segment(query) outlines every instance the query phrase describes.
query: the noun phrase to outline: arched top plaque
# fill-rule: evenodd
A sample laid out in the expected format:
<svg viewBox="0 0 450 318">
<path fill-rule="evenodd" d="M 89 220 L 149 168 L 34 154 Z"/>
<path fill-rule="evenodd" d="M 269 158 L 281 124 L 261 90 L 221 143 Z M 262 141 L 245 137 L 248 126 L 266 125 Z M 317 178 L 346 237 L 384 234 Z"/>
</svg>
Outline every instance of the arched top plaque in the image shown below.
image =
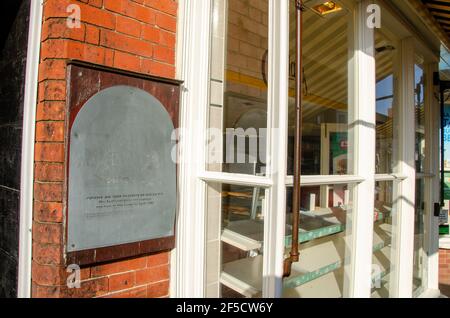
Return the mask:
<svg viewBox="0 0 450 318">
<path fill-rule="evenodd" d="M 154 251 L 150 249 L 142 249 L 140 242 L 151 242 L 159 239 L 173 238 L 177 202 L 176 173 L 176 158 L 172 158 L 176 151 L 176 141 L 174 137 L 174 124 L 170 114 L 160 100 L 149 92 L 135 86 L 118 84 L 99 90 L 73 112 L 68 136 L 67 209 L 67 253 L 73 253 L 91 251 L 88 257 L 75 257 L 78 263 L 105 261 L 91 258 L 107 247 L 121 246 L 127 249 L 139 249 L 135 254 Z M 124 256 L 131 256 L 132 250 L 124 250 L 117 253 Z M 79 73 L 80 77 L 87 73 Z"/>
</svg>

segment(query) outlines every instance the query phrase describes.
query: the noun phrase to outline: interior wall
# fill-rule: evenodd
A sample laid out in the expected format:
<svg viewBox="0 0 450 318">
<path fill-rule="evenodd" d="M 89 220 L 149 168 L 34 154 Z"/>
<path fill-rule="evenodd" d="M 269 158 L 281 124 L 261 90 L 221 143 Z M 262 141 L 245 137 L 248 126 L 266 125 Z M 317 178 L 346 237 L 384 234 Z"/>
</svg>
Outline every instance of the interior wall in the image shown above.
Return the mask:
<svg viewBox="0 0 450 318">
<path fill-rule="evenodd" d="M 1 6 L 3 15 L 7 21 L 6 27 L 4 27 L 0 38 L 1 44 L 0 67 L 0 123 L 0 274 L 0 297 L 17 297 L 18 256 L 19 236 L 19 212 L 22 132 L 26 61 L 30 7 L 31 0 L 15 0 L 13 1 L 4 1 Z"/>
</svg>

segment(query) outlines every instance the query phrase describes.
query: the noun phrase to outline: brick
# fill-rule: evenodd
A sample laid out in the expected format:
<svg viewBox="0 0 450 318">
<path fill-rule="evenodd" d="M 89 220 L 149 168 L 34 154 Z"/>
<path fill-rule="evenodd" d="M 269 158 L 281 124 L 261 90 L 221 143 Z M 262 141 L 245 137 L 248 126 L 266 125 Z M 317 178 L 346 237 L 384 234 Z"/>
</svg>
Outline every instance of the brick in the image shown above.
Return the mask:
<svg viewBox="0 0 450 318">
<path fill-rule="evenodd" d="M 63 142 L 64 140 L 64 122 L 46 121 L 41 121 L 36 124 L 36 141 Z"/>
<path fill-rule="evenodd" d="M 106 295 L 105 298 L 146 298 L 147 296 L 147 286 L 141 286 L 127 290 Z"/>
<path fill-rule="evenodd" d="M 139 285 L 153 283 L 164 280 L 169 279 L 169 267 L 166 265 L 161 265 L 163 266 L 159 266 L 145 269 L 136 271 L 136 284 Z"/>
<path fill-rule="evenodd" d="M 43 244 L 61 244 L 62 240 L 62 225 L 58 224 L 47 223 L 43 223 L 33 222 L 33 241 Z"/>
<path fill-rule="evenodd" d="M 61 294 L 61 287 L 59 286 L 41 286 L 37 284 L 34 282 L 32 282 L 32 297 L 35 298 L 59 298 Z"/>
<path fill-rule="evenodd" d="M 55 265 L 41 265 L 34 261 L 32 263 L 32 281 L 42 286 L 43 285 L 45 286 L 60 285 L 64 284 L 63 272 L 63 268 Z"/>
<path fill-rule="evenodd" d="M 159 12 L 157 12 L 156 15 L 156 22 L 155 24 L 159 27 L 165 30 L 173 32 L 176 32 L 176 24 L 177 26 L 176 18 L 172 16 Z"/>
<path fill-rule="evenodd" d="M 160 30 L 159 35 L 159 44 L 170 48 L 175 49 L 176 43 L 176 38 L 175 34 L 164 30 Z"/>
<path fill-rule="evenodd" d="M 125 16 L 133 18 L 145 23 L 154 24 L 155 20 L 155 13 L 152 9 L 136 3 L 128 0 L 116 1 L 118 0 L 104 0 L 104 7 L 107 9 Z"/>
<path fill-rule="evenodd" d="M 89 4 L 92 6 L 94 6 L 98 8 L 102 8 L 103 4 L 103 0 L 89 0 Z"/>
<path fill-rule="evenodd" d="M 67 54 L 66 58 L 83 60 L 84 61 L 93 63 L 98 64 L 103 64 L 105 57 L 105 52 L 104 48 L 93 45 L 77 42 L 69 41 L 67 44 Z"/>
<path fill-rule="evenodd" d="M 34 186 L 34 199 L 43 202 L 62 202 L 63 194 L 63 190 L 62 183 L 42 183 L 36 182 Z"/>
<path fill-rule="evenodd" d="M 135 272 L 129 272 L 127 273 L 115 275 L 109 277 L 109 291 L 112 292 L 125 289 L 131 288 L 135 286 Z"/>
<path fill-rule="evenodd" d="M 53 244 L 44 244 L 37 242 L 33 242 L 33 260 L 41 264 L 62 264 L 62 246 Z"/>
<path fill-rule="evenodd" d="M 41 54 L 43 58 L 74 59 L 82 60 L 88 62 L 99 64 L 103 64 L 105 60 L 105 50 L 104 48 L 86 43 L 78 42 L 71 40 L 52 39 L 45 41 L 42 45 Z"/>
<path fill-rule="evenodd" d="M 148 285 L 147 288 L 147 297 L 150 298 L 154 298 L 167 297 L 169 294 L 169 282 L 167 279 L 166 281 L 162 281 L 157 283 Z"/>
<path fill-rule="evenodd" d="M 38 104 L 36 117 L 37 121 L 48 120 L 54 120 L 56 121 L 65 119 L 65 102 L 61 101 L 45 101 Z"/>
<path fill-rule="evenodd" d="M 63 207 L 62 203 L 48 202 L 42 202 L 34 201 L 34 220 L 40 222 L 44 222 L 61 223 L 63 220 Z"/>
<path fill-rule="evenodd" d="M 104 65 L 112 67 L 114 63 L 114 50 L 109 49 L 105 49 L 105 58 Z"/>
<path fill-rule="evenodd" d="M 106 28 L 111 30 L 115 28 L 115 17 L 112 13 L 102 9 L 98 7 L 87 5 L 79 2 L 77 3 L 80 7 L 81 11 L 81 21 L 84 22 Z M 47 0 L 44 7 L 44 19 L 52 18 L 68 18 L 69 14 L 67 11 L 67 7 L 74 2 L 70 0 Z"/>
<path fill-rule="evenodd" d="M 117 16 L 116 29 L 117 32 L 123 33 L 131 36 L 138 37 L 140 36 L 141 30 L 141 23 L 136 20 L 127 17 L 121 16 Z"/>
<path fill-rule="evenodd" d="M 35 164 L 35 180 L 43 182 L 60 182 L 64 181 L 64 177 L 65 173 L 64 169 L 64 165 L 60 163 L 47 163 L 39 162 Z"/>
<path fill-rule="evenodd" d="M 71 39 L 79 41 L 84 41 L 85 37 L 85 28 L 86 28 L 84 24 L 80 24 L 80 28 L 69 28 L 67 24 L 67 19 L 63 19 L 59 18 L 53 19 L 46 20 L 43 24 L 42 31 L 42 40 L 44 41 L 50 38 L 58 38 Z"/>
<path fill-rule="evenodd" d="M 108 293 L 108 286 L 109 280 L 105 277 L 106 278 L 91 279 L 86 281 L 82 281 L 80 288 L 74 288 L 70 289 L 65 286 L 61 289 L 61 297 L 70 298 L 87 298 L 100 297 Z"/>
<path fill-rule="evenodd" d="M 178 8 L 178 6 L 176 1 L 168 0 L 164 1 L 158 0 L 144 0 L 145 5 L 168 14 L 173 15 L 171 16 L 176 16 Z"/>
<path fill-rule="evenodd" d="M 52 162 L 64 162 L 64 144 L 60 143 L 42 143 L 38 142 L 35 146 L 35 161 Z"/>
<path fill-rule="evenodd" d="M 100 38 L 100 44 L 103 46 L 125 52 L 145 57 L 151 58 L 153 53 L 153 49 L 152 44 L 143 41 L 129 36 L 104 30 L 102 30 Z"/>
<path fill-rule="evenodd" d="M 169 253 L 167 252 L 163 252 L 165 253 L 160 253 L 148 256 L 147 259 L 147 267 L 149 268 L 167 264 L 169 263 Z"/>
<path fill-rule="evenodd" d="M 99 45 L 100 35 L 100 31 L 98 27 L 90 25 L 87 25 L 86 28 L 86 32 L 85 41 L 88 43 L 95 45 Z"/>
<path fill-rule="evenodd" d="M 175 62 L 175 52 L 173 49 L 165 47 L 159 46 L 154 46 L 154 48 L 153 55 L 155 60 L 163 62 L 170 64 L 174 64 Z"/>
<path fill-rule="evenodd" d="M 126 272 L 139 269 L 142 269 L 146 267 L 146 261 L 147 263 L 146 257 L 141 257 L 133 259 L 114 262 L 106 264 L 99 265 L 92 268 L 92 277 L 99 277 L 109 275 Z"/>
<path fill-rule="evenodd" d="M 148 59 L 141 59 L 141 70 L 143 73 L 158 76 L 170 78 L 174 78 L 175 76 L 175 66 L 163 63 L 162 63 Z"/>
<path fill-rule="evenodd" d="M 41 62 L 39 69 L 39 80 L 40 82 L 44 80 L 64 80 L 66 77 L 66 62 L 63 60 L 48 59 L 46 60 Z"/>
<path fill-rule="evenodd" d="M 65 100 L 66 94 L 66 85 L 65 81 L 44 81 L 39 84 L 39 101 L 61 101 Z"/>
<path fill-rule="evenodd" d="M 63 58 L 67 58 L 67 41 L 62 39 L 51 39 L 44 41 L 41 46 L 41 57 L 42 59 L 53 58 L 57 58 L 61 59 Z"/>
<path fill-rule="evenodd" d="M 63 190 L 62 183 L 35 183 L 34 188 L 34 199 L 43 202 L 62 202 L 63 194 Z"/>
<path fill-rule="evenodd" d="M 135 55 L 125 53 L 116 51 L 118 52 L 115 52 L 114 61 L 114 67 L 138 72 L 140 71 L 140 58 Z"/>
<path fill-rule="evenodd" d="M 153 26 L 145 25 L 142 27 L 142 31 L 141 38 L 143 39 L 154 43 L 158 43 L 160 40 L 160 35 L 161 31 Z"/>
</svg>

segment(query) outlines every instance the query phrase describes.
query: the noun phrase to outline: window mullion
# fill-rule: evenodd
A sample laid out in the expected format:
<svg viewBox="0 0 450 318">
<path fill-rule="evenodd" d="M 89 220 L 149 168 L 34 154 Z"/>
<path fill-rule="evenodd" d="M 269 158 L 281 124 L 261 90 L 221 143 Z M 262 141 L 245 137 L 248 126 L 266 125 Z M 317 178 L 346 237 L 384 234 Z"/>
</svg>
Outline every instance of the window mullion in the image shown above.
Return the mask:
<svg viewBox="0 0 450 318">
<path fill-rule="evenodd" d="M 434 203 L 440 202 L 440 192 L 432 190 L 440 188 L 440 163 L 439 140 L 440 142 L 439 130 L 433 128 L 435 124 L 440 122 L 440 115 L 439 108 L 435 94 L 435 87 L 433 84 L 433 73 L 438 71 L 438 66 L 435 62 L 425 65 L 425 132 L 426 140 L 425 171 L 430 172 L 434 176 L 429 178 L 425 178 L 425 201 L 427 205 L 426 210 L 425 232 L 426 262 L 426 286 L 430 289 L 438 289 L 439 285 L 438 281 L 439 251 L 438 228 L 439 230 L 438 218 L 434 216 Z"/>
<path fill-rule="evenodd" d="M 347 286 L 345 286 L 344 296 L 369 298 L 371 289 L 372 253 L 374 210 L 374 190 L 376 134 L 375 126 L 376 100 L 374 33 L 374 29 L 368 27 L 366 22 L 368 17 L 366 8 L 370 5 L 372 1 L 362 1 L 356 6 L 354 22 L 354 41 L 352 65 L 350 69 L 350 98 L 350 108 L 351 112 L 349 118 L 352 146 L 353 157 L 351 161 L 353 166 L 353 173 L 365 179 L 356 185 L 354 192 L 353 212 L 348 216 L 351 223 L 350 232 L 351 263 L 345 267 L 350 279 Z"/>
<path fill-rule="evenodd" d="M 414 242 L 414 228 L 415 194 L 415 183 L 416 179 L 415 170 L 415 134 L 413 133 L 415 125 L 414 98 L 414 85 L 415 81 L 414 70 L 414 42 L 412 38 L 408 38 L 401 41 L 398 58 L 400 70 L 398 76 L 399 104 L 397 116 L 394 117 L 398 119 L 398 159 L 396 172 L 407 177 L 395 189 L 394 198 L 396 206 L 397 215 L 393 217 L 393 228 L 397 233 L 392 235 L 396 238 L 392 243 L 392 275 L 390 289 L 390 294 L 394 297 L 412 297 L 413 258 Z"/>
<path fill-rule="evenodd" d="M 272 180 L 272 185 L 266 206 L 266 216 L 264 240 L 265 244 L 264 248 L 263 297 L 282 297 L 283 266 L 285 243 L 286 203 L 286 189 L 285 185 L 287 166 L 288 128 L 288 94 L 289 84 L 288 80 L 289 46 L 289 0 L 270 0 L 269 5 L 269 108 L 268 125 L 269 129 L 268 159 L 269 157 L 268 174 Z"/>
</svg>

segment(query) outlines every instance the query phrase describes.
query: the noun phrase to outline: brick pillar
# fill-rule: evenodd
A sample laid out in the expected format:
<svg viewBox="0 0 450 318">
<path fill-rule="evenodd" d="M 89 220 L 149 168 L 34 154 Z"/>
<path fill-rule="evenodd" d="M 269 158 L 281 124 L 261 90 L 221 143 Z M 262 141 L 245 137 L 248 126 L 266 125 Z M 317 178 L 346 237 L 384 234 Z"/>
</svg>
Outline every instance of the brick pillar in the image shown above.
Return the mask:
<svg viewBox="0 0 450 318">
<path fill-rule="evenodd" d="M 439 256 L 439 283 L 445 285 L 449 285 L 450 287 L 450 249 L 440 249 Z"/>
<path fill-rule="evenodd" d="M 66 122 L 66 63 L 68 59 L 75 59 L 136 72 L 171 78 L 175 77 L 175 55 L 177 11 L 178 7 L 177 0 L 45 0 L 44 7 L 37 113 L 35 165 L 32 282 L 32 297 L 167 297 L 169 293 L 169 252 L 162 253 L 82 268 L 81 275 L 82 281 L 80 289 L 69 289 L 66 283 L 68 276 L 64 262 L 64 243 L 65 221 L 64 210 L 66 193 L 64 188 L 66 163 L 64 138 Z M 81 9 L 81 27 L 70 29 L 67 23 L 67 7 L 72 4 L 77 4 Z"/>
</svg>

